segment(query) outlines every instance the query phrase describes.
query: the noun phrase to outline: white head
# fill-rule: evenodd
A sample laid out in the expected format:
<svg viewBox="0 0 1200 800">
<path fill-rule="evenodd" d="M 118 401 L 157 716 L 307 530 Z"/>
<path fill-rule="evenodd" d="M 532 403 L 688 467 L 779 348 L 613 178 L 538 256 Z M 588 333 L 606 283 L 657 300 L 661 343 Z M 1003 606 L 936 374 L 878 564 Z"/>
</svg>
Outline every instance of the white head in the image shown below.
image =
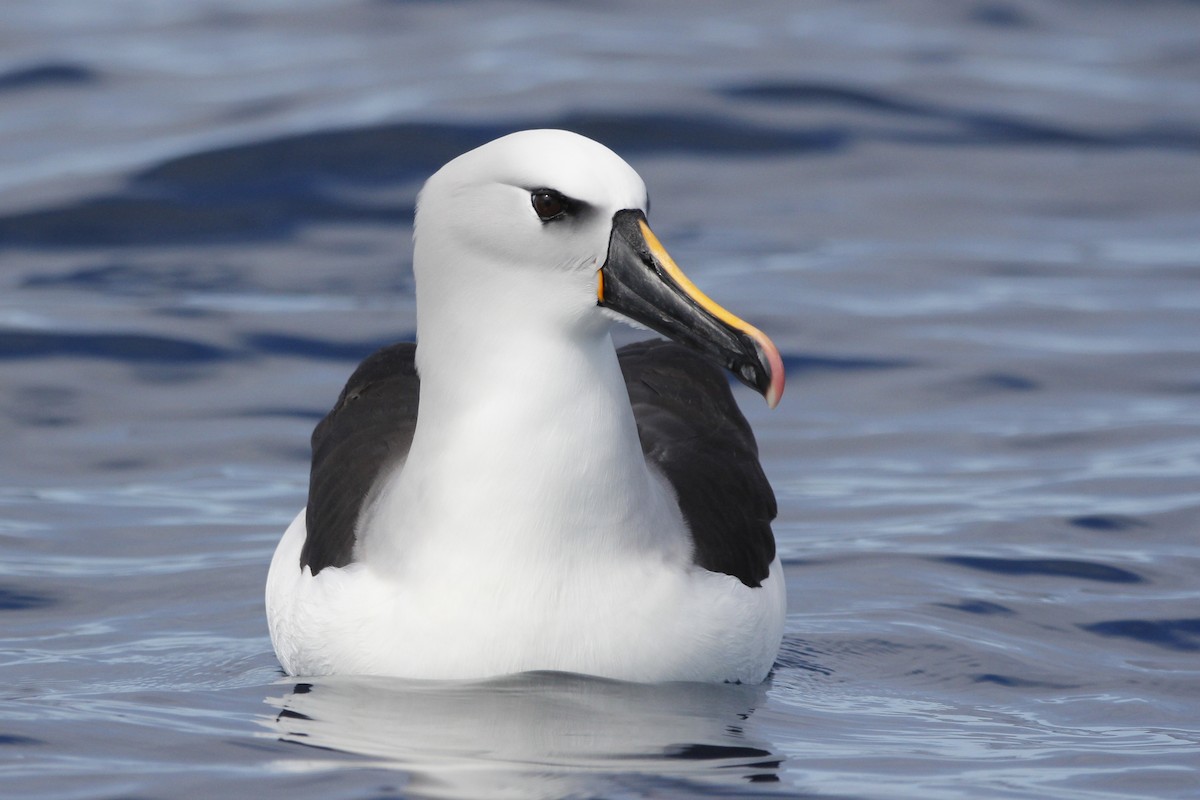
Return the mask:
<svg viewBox="0 0 1200 800">
<path fill-rule="evenodd" d="M 429 179 L 419 195 L 414 232 L 414 264 L 418 312 L 418 368 L 425 377 L 434 363 L 454 364 L 473 357 L 488 360 L 506 346 L 510 352 L 537 353 L 556 343 L 602 339 L 614 311 L 705 353 L 764 394 L 773 406 L 782 390 L 782 364 L 771 340 L 705 297 L 678 270 L 645 223 L 646 187 L 635 171 L 611 150 L 583 136 L 560 130 L 530 130 L 502 137 L 453 159 Z"/>
<path fill-rule="evenodd" d="M 422 340 L 434 335 L 433 326 L 480 325 L 512 335 L 527 327 L 545 336 L 547 324 L 563 332 L 601 329 L 605 318 L 596 303 L 597 272 L 605 260 L 615 212 L 625 209 L 646 209 L 646 190 L 643 181 L 627 163 L 609 149 L 583 136 L 561 130 L 533 130 L 510 134 L 453 159 L 430 178 L 419 195 L 414 233 L 419 335 Z M 549 195 L 539 204 L 543 211 L 556 211 L 555 202 L 567 202 L 562 214 L 548 221 L 541 219 L 533 198 L 542 189 Z M 451 320 L 430 318 L 450 314 Z"/>
</svg>

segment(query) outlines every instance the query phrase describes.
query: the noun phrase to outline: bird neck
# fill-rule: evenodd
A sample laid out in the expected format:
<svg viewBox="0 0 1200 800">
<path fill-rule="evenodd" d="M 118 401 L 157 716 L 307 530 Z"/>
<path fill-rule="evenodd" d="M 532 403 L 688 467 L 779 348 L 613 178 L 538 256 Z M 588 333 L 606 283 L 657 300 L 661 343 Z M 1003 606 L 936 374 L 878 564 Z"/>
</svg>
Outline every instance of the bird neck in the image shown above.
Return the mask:
<svg viewBox="0 0 1200 800">
<path fill-rule="evenodd" d="M 611 338 L 607 331 L 574 337 L 494 334 L 452 354 L 440 349 L 440 340 L 419 340 L 417 360 L 422 379 L 416 433 L 406 462 L 381 491 L 362 539 L 365 556 L 391 568 L 421 561 L 414 554 L 436 551 L 444 560 L 458 553 L 503 559 L 538 558 L 551 551 L 556 557 L 584 559 L 685 547 L 671 489 L 646 466 L 628 396 Z"/>
</svg>

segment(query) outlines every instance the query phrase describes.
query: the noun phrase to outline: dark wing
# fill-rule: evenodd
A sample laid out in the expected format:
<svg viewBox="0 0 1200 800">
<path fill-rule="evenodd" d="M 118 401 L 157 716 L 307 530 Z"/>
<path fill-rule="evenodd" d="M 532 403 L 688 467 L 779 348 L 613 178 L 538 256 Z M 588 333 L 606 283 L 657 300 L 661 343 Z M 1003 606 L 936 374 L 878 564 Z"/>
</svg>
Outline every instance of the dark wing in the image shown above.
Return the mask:
<svg viewBox="0 0 1200 800">
<path fill-rule="evenodd" d="M 662 340 L 650 340 L 621 347 L 618 351 L 645 457 L 663 473 L 676 490 L 680 508 L 694 540 L 696 564 L 708 570 L 734 576 L 749 587 L 757 587 L 766 578 L 775 555 L 775 544 L 770 525 L 777 511 L 775 496 L 758 460 L 758 450 L 751 428 L 734 401 L 726 374 L 684 346 Z"/>
<path fill-rule="evenodd" d="M 415 430 L 419 395 L 419 380 L 415 367 L 415 344 L 404 343 L 382 348 L 362 362 L 350 378 L 333 409 L 316 427 L 312 436 L 312 462 L 307 507 L 307 536 L 301 552 L 300 565 L 309 567 L 314 575 L 327 566 L 342 567 L 352 561 L 356 524 L 365 502 L 388 465 L 407 456 Z"/>
</svg>

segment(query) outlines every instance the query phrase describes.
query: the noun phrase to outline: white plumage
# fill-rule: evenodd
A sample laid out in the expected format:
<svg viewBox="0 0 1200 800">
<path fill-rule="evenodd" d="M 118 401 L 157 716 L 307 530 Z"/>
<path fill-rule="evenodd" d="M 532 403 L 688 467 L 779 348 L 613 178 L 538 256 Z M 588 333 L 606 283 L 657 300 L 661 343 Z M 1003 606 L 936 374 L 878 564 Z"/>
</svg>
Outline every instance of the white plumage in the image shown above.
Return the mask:
<svg viewBox="0 0 1200 800">
<path fill-rule="evenodd" d="M 617 212 L 646 209 L 646 189 L 637 174 L 610 150 L 583 137 L 559 131 L 530 131 L 504 137 L 453 160 L 431 178 L 420 194 L 414 232 L 420 408 L 410 449 L 375 479 L 354 525 L 353 559 L 343 566 L 301 567 L 301 550 L 308 534 L 304 510 L 294 519 L 275 552 L 266 587 L 267 615 L 274 647 L 285 670 L 294 675 L 377 674 L 422 678 L 472 678 L 545 668 L 637 681 L 761 681 L 778 651 L 786 606 L 782 570 L 777 557 L 759 587 L 695 564 L 691 534 L 669 481 L 646 458 L 609 330 L 614 313 L 597 304 L 597 272 L 604 266 Z M 530 194 L 545 189 L 572 201 L 572 217 L 545 222 L 531 205 Z"/>
</svg>

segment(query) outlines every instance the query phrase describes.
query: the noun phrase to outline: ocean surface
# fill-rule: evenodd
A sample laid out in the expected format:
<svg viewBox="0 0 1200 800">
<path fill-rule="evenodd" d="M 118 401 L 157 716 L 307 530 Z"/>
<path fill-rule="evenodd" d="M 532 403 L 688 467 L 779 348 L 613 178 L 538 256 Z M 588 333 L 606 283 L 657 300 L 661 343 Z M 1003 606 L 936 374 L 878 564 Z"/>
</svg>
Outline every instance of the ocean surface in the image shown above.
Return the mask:
<svg viewBox="0 0 1200 800">
<path fill-rule="evenodd" d="M 7 798 L 701 798 L 1196 798 L 1200 791 L 1200 4 L 1183 0 L 692 2 L 388 2 L 384 0 L 5 0 L 0 29 L 0 794 Z M 606 142 L 642 172 L 653 197 L 652 224 L 672 254 L 706 292 L 769 333 L 785 355 L 789 388 L 777 411 L 738 388 L 781 505 L 775 529 L 790 588 L 787 634 L 773 676 L 764 686 L 638 686 L 549 673 L 470 683 L 286 679 L 268 641 L 261 596 L 272 548 L 306 496 L 309 434 L 359 359 L 381 344 L 412 337 L 411 211 L 420 182 L 450 157 L 501 134 L 527 127 L 567 127 Z"/>
</svg>

